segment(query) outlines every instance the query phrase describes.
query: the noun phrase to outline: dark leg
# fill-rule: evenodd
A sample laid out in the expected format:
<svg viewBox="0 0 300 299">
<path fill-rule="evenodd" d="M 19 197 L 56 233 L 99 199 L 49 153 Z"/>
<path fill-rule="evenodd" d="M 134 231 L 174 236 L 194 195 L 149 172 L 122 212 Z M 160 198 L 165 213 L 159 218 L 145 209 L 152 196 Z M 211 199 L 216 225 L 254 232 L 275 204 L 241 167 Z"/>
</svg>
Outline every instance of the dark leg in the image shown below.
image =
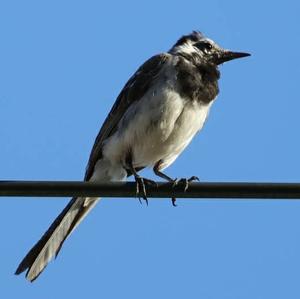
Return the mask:
<svg viewBox="0 0 300 299">
<path fill-rule="evenodd" d="M 160 161 L 156 163 L 153 169 L 154 173 L 161 178 L 167 180 L 169 182 L 173 183 L 177 180 L 175 178 L 175 180 L 170 177 L 159 170 L 161 163 L 161 159 Z"/>
<path fill-rule="evenodd" d="M 167 180 L 167 181 L 173 183 L 173 185 L 176 180 L 175 178 L 175 180 L 165 174 L 159 170 L 162 162 L 162 160 L 158 161 L 155 165 L 153 169 L 154 173 L 161 178 Z M 176 199 L 177 198 L 173 197 L 170 199 L 172 200 L 172 204 L 173 206 L 177 206 L 176 203 Z"/>
<path fill-rule="evenodd" d="M 139 175 L 138 174 L 132 163 L 132 159 L 130 158 L 131 159 L 127 159 L 127 163 L 130 170 L 134 176 L 135 177 L 136 185 L 136 194 L 138 197 L 141 204 L 140 196 L 145 200 L 147 205 L 148 205 L 148 201 L 146 192 L 146 188 L 145 186 L 146 184 L 150 185 L 154 185 L 157 186 L 156 182 L 142 177 Z"/>
<path fill-rule="evenodd" d="M 193 176 L 188 179 L 184 178 L 180 179 L 173 179 L 159 170 L 162 163 L 162 159 L 155 164 L 155 165 L 153 169 L 154 173 L 161 178 L 162 178 L 168 181 L 169 182 L 173 183 L 173 187 L 177 186 L 179 184 L 184 184 L 184 190 L 185 192 L 188 188 L 190 182 L 195 181 L 199 181 L 199 178 L 195 176 Z M 172 205 L 175 206 L 176 206 L 176 198 L 174 197 L 172 197 Z"/>
</svg>

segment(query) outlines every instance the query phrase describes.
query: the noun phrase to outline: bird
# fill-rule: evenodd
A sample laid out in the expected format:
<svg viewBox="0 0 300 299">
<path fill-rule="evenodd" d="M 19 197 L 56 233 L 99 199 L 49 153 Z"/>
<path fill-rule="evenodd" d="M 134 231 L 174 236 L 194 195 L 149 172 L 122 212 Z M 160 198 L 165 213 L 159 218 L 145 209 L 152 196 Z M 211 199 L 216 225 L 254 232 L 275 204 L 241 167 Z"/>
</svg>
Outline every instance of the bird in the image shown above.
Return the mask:
<svg viewBox="0 0 300 299">
<path fill-rule="evenodd" d="M 124 86 L 117 98 L 102 126 L 94 142 L 85 172 L 84 181 L 95 182 L 107 182 L 122 181 L 131 176 L 135 178 L 137 194 L 147 201 L 147 185 L 156 183 L 139 175 L 139 171 L 147 167 L 152 167 L 155 174 L 159 177 L 175 185 L 182 181 L 186 190 L 190 181 L 197 180 L 196 176 L 186 179 L 175 180 L 162 171 L 173 163 L 202 128 L 207 118 L 209 111 L 219 92 L 218 81 L 220 77 L 219 66 L 227 61 L 251 55 L 248 53 L 231 51 L 223 48 L 199 31 L 194 31 L 179 38 L 169 51 L 155 55 L 142 64 Z M 76 197 L 72 199 L 53 222 L 41 238 L 26 255 L 19 265 L 15 273 L 17 275 L 27 270 L 26 277 L 31 283 L 40 275 L 50 261 L 58 255 L 64 242 L 100 199 L 93 197 Z M 175 206 L 175 197 L 171 201 Z"/>
</svg>

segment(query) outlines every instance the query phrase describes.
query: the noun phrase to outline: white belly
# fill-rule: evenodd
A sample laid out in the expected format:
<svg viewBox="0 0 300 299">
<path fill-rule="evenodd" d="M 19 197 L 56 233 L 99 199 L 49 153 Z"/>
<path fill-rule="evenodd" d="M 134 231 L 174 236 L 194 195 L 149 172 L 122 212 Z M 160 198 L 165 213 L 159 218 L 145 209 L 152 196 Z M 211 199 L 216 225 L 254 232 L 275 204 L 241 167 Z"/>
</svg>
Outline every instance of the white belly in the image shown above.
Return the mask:
<svg viewBox="0 0 300 299">
<path fill-rule="evenodd" d="M 206 104 L 192 103 L 179 97 L 178 93 L 163 88 L 158 91 L 150 91 L 141 100 L 134 103 L 127 111 L 120 123 L 117 132 L 106 141 L 103 150 L 103 156 L 112 163 L 121 163 L 125 165 L 126 156 L 130 150 L 133 157 L 133 167 L 143 167 L 152 166 L 160 160 L 163 160 L 162 168 L 169 166 L 191 141 L 194 136 L 202 127 L 208 114 L 211 104 Z"/>
</svg>

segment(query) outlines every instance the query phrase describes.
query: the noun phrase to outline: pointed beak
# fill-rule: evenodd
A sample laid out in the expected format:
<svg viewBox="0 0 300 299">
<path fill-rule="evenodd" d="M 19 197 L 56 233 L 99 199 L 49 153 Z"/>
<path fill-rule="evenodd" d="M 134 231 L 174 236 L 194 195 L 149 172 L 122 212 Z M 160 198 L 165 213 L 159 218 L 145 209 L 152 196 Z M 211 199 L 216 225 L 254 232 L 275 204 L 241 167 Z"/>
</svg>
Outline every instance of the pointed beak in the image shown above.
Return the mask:
<svg viewBox="0 0 300 299">
<path fill-rule="evenodd" d="M 222 54 L 218 57 L 216 59 L 216 64 L 220 64 L 234 59 L 246 57 L 252 55 L 248 53 L 238 52 L 234 52 L 226 50 L 227 51 L 222 52 Z"/>
</svg>

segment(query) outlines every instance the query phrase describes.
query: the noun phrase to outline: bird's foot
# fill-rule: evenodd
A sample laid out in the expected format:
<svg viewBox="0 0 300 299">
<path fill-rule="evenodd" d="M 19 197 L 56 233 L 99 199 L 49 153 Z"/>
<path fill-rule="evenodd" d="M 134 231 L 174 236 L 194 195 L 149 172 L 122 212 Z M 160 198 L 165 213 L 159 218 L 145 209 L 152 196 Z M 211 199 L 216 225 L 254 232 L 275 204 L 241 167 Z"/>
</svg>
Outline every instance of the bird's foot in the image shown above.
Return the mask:
<svg viewBox="0 0 300 299">
<path fill-rule="evenodd" d="M 141 177 L 138 174 L 135 178 L 136 184 L 136 196 L 138 196 L 139 202 L 142 203 L 141 201 L 141 197 L 145 200 L 147 205 L 148 205 L 148 202 L 146 190 L 146 185 L 154 186 L 157 187 L 157 183 L 155 181 Z"/>
<path fill-rule="evenodd" d="M 199 181 L 199 178 L 197 176 L 193 176 L 191 177 L 187 179 L 188 178 L 175 179 L 173 182 L 173 187 L 175 187 L 179 185 L 183 185 L 184 189 L 184 193 L 185 192 L 188 190 L 189 184 L 190 183 L 194 181 Z"/>
<path fill-rule="evenodd" d="M 197 176 L 193 176 L 189 178 L 174 179 L 173 184 L 173 188 L 178 186 L 179 185 L 183 184 L 184 190 L 185 193 L 188 190 L 189 184 L 190 183 L 194 181 L 199 181 L 199 178 Z M 176 198 L 174 197 L 172 197 L 172 204 L 173 206 L 177 206 L 176 203 Z"/>
</svg>

